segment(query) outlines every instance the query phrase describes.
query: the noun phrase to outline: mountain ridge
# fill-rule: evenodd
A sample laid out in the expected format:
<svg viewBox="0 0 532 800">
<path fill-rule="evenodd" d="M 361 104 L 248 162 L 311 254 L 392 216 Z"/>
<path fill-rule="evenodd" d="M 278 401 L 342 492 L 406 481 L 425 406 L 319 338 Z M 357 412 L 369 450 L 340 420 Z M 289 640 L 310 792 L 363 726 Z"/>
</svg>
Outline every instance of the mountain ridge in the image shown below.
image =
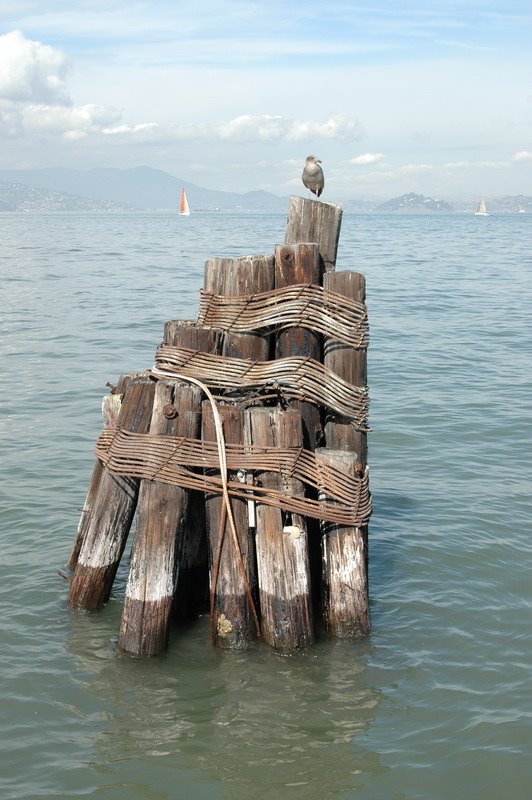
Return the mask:
<svg viewBox="0 0 532 800">
<path fill-rule="evenodd" d="M 78 211 L 176 211 L 181 188 L 185 188 L 191 209 L 195 211 L 241 211 L 271 213 L 285 213 L 290 199 L 259 189 L 242 194 L 202 188 L 190 182 L 171 175 L 164 171 L 145 166 L 139 166 L 127 169 L 111 168 L 96 168 L 86 171 L 68 168 L 49 168 L 25 170 L 0 169 L 0 210 L 7 211 L 51 210 Z M 445 213 L 474 211 L 478 198 L 467 201 L 447 201 L 410 192 L 383 202 L 377 199 L 351 199 L 342 203 L 345 213 Z M 532 197 L 523 195 L 488 199 L 489 212 L 497 213 L 532 213 Z"/>
<path fill-rule="evenodd" d="M 201 207 L 207 210 L 254 210 L 265 211 L 286 210 L 288 199 L 260 190 L 243 194 L 206 189 L 151 167 L 140 166 L 125 170 L 116 168 L 96 168 L 86 171 L 67 168 L 48 168 L 33 170 L 0 170 L 0 183 L 7 183 L 33 186 L 40 189 L 83 197 L 96 201 L 117 203 L 141 210 L 164 210 L 177 208 L 181 188 L 185 188 L 191 208 Z"/>
</svg>

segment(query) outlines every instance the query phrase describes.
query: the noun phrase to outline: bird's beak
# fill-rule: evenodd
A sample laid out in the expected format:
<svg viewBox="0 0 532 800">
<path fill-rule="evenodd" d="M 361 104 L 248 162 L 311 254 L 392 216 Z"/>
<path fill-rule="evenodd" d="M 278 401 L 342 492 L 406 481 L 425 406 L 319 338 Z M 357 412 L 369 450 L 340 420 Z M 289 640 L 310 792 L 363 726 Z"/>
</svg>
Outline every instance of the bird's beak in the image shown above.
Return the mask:
<svg viewBox="0 0 532 800">
<path fill-rule="evenodd" d="M 316 163 L 322 164 L 320 163 L 322 163 L 321 160 L 317 159 L 316 158 Z"/>
</svg>

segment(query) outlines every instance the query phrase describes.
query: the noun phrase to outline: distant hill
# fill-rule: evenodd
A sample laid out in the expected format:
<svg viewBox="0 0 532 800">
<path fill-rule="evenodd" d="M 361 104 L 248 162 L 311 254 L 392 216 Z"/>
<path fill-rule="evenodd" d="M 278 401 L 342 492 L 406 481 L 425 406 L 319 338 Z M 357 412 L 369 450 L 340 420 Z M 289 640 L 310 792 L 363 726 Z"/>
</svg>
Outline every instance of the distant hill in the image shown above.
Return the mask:
<svg viewBox="0 0 532 800">
<path fill-rule="evenodd" d="M 288 199 L 263 191 L 258 191 L 242 194 L 204 189 L 174 176 L 164 171 L 142 166 L 129 169 L 101 168 L 85 171 L 73 169 L 53 168 L 30 170 L 0 170 L 0 182 L 26 185 L 51 191 L 87 198 L 95 201 L 116 203 L 139 209 L 150 209 L 157 210 L 177 208 L 181 187 L 185 188 L 191 209 L 280 212 L 287 211 Z"/>
<path fill-rule="evenodd" d="M 398 212 L 403 213 L 448 212 L 453 212 L 454 208 L 451 204 L 445 201 L 428 197 L 411 192 L 385 202 L 377 206 L 374 210 L 380 213 Z"/>
<path fill-rule="evenodd" d="M 117 212 L 133 210 L 131 206 L 107 201 L 100 201 L 60 192 L 56 192 L 41 188 L 14 183 L 0 183 L 0 212 L 52 212 L 56 211 L 83 212 Z"/>
<path fill-rule="evenodd" d="M 91 211 L 177 210 L 181 187 L 186 189 L 191 210 L 278 213 L 286 213 L 290 199 L 259 190 L 243 194 L 205 189 L 161 170 L 142 166 L 129 169 L 103 168 L 88 170 L 53 168 L 25 170 L 0 170 L 0 211 L 32 210 Z M 385 213 L 474 212 L 479 198 L 444 201 L 411 192 L 384 202 L 375 197 L 346 198 L 342 205 L 346 213 Z M 486 199 L 489 213 L 532 213 L 532 196 L 517 195 Z"/>
<path fill-rule="evenodd" d="M 506 196 L 493 200 L 490 204 L 490 210 L 493 211 L 505 213 L 532 213 L 532 197 L 523 195 L 518 195 L 514 196 Z"/>
</svg>

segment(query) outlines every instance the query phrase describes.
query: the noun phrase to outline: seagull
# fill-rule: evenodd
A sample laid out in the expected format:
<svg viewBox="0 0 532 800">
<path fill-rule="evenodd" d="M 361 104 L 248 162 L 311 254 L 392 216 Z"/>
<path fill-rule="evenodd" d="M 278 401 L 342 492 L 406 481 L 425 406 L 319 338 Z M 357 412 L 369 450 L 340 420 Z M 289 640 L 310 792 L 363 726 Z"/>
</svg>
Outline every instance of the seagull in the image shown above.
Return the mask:
<svg viewBox="0 0 532 800">
<path fill-rule="evenodd" d="M 324 188 L 324 176 L 322 168 L 320 167 L 321 161 L 314 156 L 311 155 L 306 158 L 306 163 L 302 175 L 302 181 L 305 187 L 307 188 L 319 198 Z"/>
</svg>

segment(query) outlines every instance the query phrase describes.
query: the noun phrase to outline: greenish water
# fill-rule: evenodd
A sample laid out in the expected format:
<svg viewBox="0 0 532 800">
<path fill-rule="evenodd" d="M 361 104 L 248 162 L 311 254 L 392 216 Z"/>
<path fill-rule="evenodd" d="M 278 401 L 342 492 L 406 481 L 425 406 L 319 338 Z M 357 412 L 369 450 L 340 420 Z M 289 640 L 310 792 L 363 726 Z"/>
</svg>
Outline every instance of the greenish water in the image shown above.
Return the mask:
<svg viewBox="0 0 532 800">
<path fill-rule="evenodd" d="M 92 445 L 100 427 L 99 407 L 105 384 L 124 372 L 150 367 L 166 319 L 194 317 L 205 258 L 268 252 L 284 238 L 284 216 L 194 215 L 185 220 L 172 215 L 18 215 L 0 214 L 2 303 L 0 402 L 1 623 L 0 630 L 0 794 L 1 798 L 200 799 L 377 800 L 469 798 L 527 800 L 531 797 L 532 669 L 530 550 L 531 488 L 532 218 L 523 215 L 476 218 L 470 215 L 344 216 L 338 268 L 362 270 L 367 276 L 371 337 L 369 356 L 371 484 L 375 509 L 370 528 L 370 586 L 373 632 L 364 643 L 319 641 L 309 652 L 286 656 L 259 645 L 242 654 L 220 653 L 208 644 L 208 620 L 173 633 L 168 656 L 146 662 L 127 659 L 115 650 L 127 565 L 122 565 L 112 599 L 101 613 L 72 612 L 66 605 L 67 586 L 58 575 L 68 556 L 92 467 Z"/>
</svg>

